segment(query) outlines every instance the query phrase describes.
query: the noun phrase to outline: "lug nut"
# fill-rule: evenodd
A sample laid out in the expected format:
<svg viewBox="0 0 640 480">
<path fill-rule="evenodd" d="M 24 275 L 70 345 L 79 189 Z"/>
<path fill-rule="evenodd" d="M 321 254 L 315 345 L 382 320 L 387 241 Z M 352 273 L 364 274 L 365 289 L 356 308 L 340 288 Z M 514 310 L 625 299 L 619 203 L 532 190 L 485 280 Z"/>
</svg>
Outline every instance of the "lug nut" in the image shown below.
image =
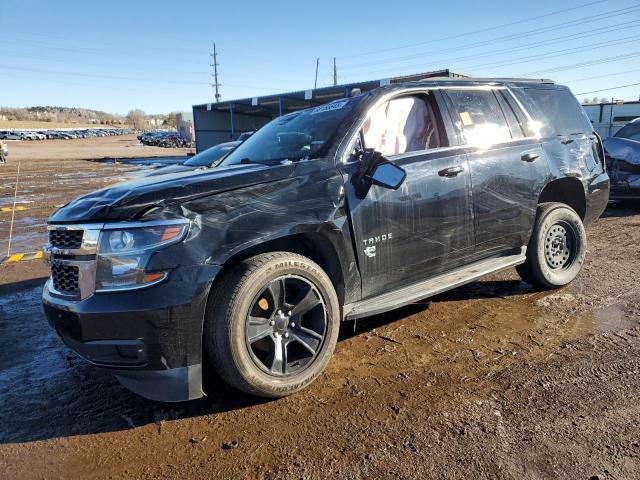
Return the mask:
<svg viewBox="0 0 640 480">
<path fill-rule="evenodd" d="M 287 332 L 285 332 L 283 336 L 285 337 L 283 338 L 287 338 L 289 337 L 289 333 Z"/>
<path fill-rule="evenodd" d="M 287 314 L 287 316 L 291 316 L 292 312 L 290 311 L 288 311 Z"/>
<path fill-rule="evenodd" d="M 295 326 L 295 322 L 291 322 L 290 325 L 291 328 L 294 328 Z"/>
<path fill-rule="evenodd" d="M 272 319 L 269 323 L 270 326 L 274 326 L 275 325 L 275 321 L 273 320 Z"/>
</svg>

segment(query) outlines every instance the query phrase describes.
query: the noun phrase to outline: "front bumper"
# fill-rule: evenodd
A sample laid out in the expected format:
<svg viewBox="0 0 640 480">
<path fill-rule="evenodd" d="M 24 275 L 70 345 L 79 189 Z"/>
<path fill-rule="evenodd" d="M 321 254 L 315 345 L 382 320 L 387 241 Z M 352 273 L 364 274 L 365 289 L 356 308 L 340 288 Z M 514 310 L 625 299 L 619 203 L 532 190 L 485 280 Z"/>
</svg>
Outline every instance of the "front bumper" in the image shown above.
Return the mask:
<svg viewBox="0 0 640 480">
<path fill-rule="evenodd" d="M 97 293 L 78 301 L 61 298 L 50 286 L 50 280 L 45 285 L 42 297 L 44 309 L 49 322 L 66 345 L 94 365 L 108 369 L 129 389 L 146 398 L 162 401 L 181 401 L 202 397 L 202 332 L 207 299 L 210 288 L 221 267 L 213 264 L 174 268 L 163 283 L 141 290 L 125 292 Z"/>
</svg>

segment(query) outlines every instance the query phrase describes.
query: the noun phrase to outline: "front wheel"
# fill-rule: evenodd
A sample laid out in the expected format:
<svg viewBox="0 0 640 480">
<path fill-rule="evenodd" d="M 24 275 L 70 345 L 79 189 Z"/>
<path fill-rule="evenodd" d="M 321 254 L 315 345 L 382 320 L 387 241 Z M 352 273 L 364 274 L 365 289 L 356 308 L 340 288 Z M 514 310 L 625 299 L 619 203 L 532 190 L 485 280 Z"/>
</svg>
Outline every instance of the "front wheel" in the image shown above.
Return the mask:
<svg viewBox="0 0 640 480">
<path fill-rule="evenodd" d="M 566 205 L 559 203 L 544 203 L 539 206 L 534 229 L 527 250 L 527 258 L 525 263 L 515 268 L 524 281 L 548 289 L 558 288 L 571 282 L 580 271 L 585 260 L 587 244 L 586 234 L 582 221 L 575 211 Z"/>
<path fill-rule="evenodd" d="M 339 305 L 333 285 L 324 271 L 308 258 L 287 252 L 275 252 L 252 257 L 241 262 L 224 276 L 214 290 L 205 322 L 205 347 L 214 369 L 225 381 L 240 390 L 258 396 L 273 398 L 285 396 L 304 388 L 320 374 L 330 359 L 337 341 L 339 326 Z"/>
</svg>

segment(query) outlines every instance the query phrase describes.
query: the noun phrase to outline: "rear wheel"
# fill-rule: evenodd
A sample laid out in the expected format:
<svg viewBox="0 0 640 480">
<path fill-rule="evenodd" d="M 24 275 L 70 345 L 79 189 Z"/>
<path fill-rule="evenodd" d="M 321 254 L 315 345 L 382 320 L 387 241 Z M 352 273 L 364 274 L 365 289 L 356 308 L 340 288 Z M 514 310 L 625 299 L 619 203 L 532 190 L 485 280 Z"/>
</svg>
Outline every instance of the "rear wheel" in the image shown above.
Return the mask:
<svg viewBox="0 0 640 480">
<path fill-rule="evenodd" d="M 339 305 L 332 283 L 324 271 L 308 258 L 287 252 L 277 252 L 256 256 L 243 261 L 228 273 L 215 288 L 205 323 L 205 345 L 214 369 L 227 382 L 242 391 L 264 397 L 281 397 L 298 391 L 313 381 L 323 371 L 331 356 L 337 340 L 339 325 Z"/>
<path fill-rule="evenodd" d="M 581 269 L 585 259 L 587 242 L 585 229 L 580 218 L 574 210 L 564 204 L 558 203 L 544 203 L 539 206 L 534 229 L 527 250 L 527 262 L 515 268 L 524 281 L 548 289 L 558 288 L 571 282 L 577 275 Z"/>
</svg>

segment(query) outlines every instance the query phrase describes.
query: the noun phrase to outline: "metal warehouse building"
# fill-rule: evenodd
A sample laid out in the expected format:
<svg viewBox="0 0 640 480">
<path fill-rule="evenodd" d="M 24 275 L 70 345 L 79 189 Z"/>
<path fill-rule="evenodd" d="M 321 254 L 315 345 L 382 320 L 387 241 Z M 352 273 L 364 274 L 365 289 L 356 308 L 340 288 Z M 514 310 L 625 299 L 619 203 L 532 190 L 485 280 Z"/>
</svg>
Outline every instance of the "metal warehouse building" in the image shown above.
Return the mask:
<svg viewBox="0 0 640 480">
<path fill-rule="evenodd" d="M 281 115 L 330 102 L 337 99 L 350 96 L 353 89 L 359 89 L 363 92 L 387 85 L 438 77 L 455 78 L 466 78 L 467 76 L 447 70 L 443 70 L 390 78 L 325 87 L 314 89 L 213 103 L 209 103 L 193 106 L 193 116 L 196 139 L 196 148 L 198 152 L 217 144 L 234 140 L 243 132 L 252 131 L 261 127 L 273 119 Z"/>
</svg>

